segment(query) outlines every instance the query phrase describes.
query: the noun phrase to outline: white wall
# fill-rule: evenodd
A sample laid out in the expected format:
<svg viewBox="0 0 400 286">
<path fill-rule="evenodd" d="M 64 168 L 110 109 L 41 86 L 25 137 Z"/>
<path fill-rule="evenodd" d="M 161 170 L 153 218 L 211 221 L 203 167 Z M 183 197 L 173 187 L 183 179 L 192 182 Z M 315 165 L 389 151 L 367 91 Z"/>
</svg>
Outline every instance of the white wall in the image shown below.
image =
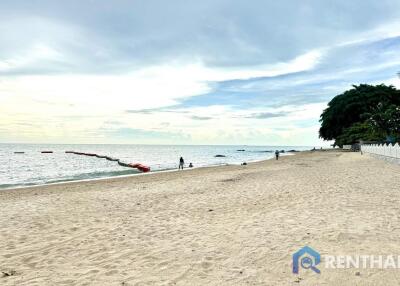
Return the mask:
<svg viewBox="0 0 400 286">
<path fill-rule="evenodd" d="M 383 144 L 370 144 L 372 145 L 367 144 L 363 144 L 361 147 L 361 152 L 366 153 L 373 154 L 390 158 L 393 158 L 400 159 L 400 147 L 398 143 L 394 144 L 396 145 L 387 144 L 389 145 Z"/>
</svg>

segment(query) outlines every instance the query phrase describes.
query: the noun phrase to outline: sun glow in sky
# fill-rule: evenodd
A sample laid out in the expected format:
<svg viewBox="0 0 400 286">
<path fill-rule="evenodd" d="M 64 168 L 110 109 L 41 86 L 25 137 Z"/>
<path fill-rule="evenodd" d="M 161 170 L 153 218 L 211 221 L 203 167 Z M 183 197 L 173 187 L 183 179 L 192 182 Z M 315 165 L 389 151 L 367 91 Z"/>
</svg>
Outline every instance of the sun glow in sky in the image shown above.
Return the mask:
<svg viewBox="0 0 400 286">
<path fill-rule="evenodd" d="M 65 143 L 138 143 L 161 144 L 240 144 L 273 145 L 316 145 L 329 144 L 318 139 L 319 115 L 331 98 L 356 84 L 363 83 L 400 85 L 395 73 L 400 70 L 400 1 L 187 1 L 14 1 L 0 2 L 0 142 Z"/>
</svg>

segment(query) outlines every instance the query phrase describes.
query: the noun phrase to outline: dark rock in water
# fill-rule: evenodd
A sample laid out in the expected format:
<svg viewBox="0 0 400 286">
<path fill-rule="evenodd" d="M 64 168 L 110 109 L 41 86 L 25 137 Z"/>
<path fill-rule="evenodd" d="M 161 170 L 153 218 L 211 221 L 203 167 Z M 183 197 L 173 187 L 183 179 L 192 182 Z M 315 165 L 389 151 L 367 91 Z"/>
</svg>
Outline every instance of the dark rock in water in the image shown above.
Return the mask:
<svg viewBox="0 0 400 286">
<path fill-rule="evenodd" d="M 224 155 L 216 155 L 213 157 L 227 157 Z"/>
<path fill-rule="evenodd" d="M 248 163 L 244 162 L 240 165 L 248 165 L 246 164 Z"/>
<path fill-rule="evenodd" d="M 242 152 L 246 150 L 244 149 L 239 149 L 236 151 L 241 151 Z"/>
<path fill-rule="evenodd" d="M 48 154 L 53 153 L 53 151 L 41 151 L 42 154 Z"/>
<path fill-rule="evenodd" d="M 267 153 L 271 153 L 275 151 L 267 150 L 263 150 L 265 151 L 256 151 L 258 152 Z"/>
<path fill-rule="evenodd" d="M 293 149 L 291 150 L 287 151 L 289 152 L 293 152 L 291 153 L 295 152 L 299 152 L 299 151 Z"/>
<path fill-rule="evenodd" d="M 285 150 L 281 150 L 280 153 L 285 153 Z"/>
<path fill-rule="evenodd" d="M 17 151 L 15 152 L 13 153 L 15 154 L 24 154 L 26 152 Z"/>
</svg>

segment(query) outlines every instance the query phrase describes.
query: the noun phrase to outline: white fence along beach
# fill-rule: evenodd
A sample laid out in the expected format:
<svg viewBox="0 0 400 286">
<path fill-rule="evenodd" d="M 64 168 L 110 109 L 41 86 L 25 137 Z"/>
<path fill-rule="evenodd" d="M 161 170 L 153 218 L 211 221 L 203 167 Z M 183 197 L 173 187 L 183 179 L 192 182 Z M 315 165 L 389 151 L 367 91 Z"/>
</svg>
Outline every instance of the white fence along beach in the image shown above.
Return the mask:
<svg viewBox="0 0 400 286">
<path fill-rule="evenodd" d="M 385 159 L 395 159 L 396 161 L 400 160 L 400 146 L 397 142 L 395 145 L 389 144 L 365 144 L 361 145 L 361 150 L 364 154 L 365 153 L 376 155 Z"/>
</svg>

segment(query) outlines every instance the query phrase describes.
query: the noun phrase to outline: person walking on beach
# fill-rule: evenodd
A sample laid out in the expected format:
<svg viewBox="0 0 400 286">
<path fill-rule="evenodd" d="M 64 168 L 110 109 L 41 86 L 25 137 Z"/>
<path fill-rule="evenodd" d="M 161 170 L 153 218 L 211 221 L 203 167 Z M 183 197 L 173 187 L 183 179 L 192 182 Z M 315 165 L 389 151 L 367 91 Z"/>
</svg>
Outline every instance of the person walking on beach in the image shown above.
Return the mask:
<svg viewBox="0 0 400 286">
<path fill-rule="evenodd" d="M 280 159 L 279 158 L 280 153 L 277 149 L 275 152 L 276 160 Z"/>
<path fill-rule="evenodd" d="M 183 157 L 180 157 L 179 164 L 179 169 L 182 169 L 183 170 L 184 165 L 184 161 Z"/>
</svg>

